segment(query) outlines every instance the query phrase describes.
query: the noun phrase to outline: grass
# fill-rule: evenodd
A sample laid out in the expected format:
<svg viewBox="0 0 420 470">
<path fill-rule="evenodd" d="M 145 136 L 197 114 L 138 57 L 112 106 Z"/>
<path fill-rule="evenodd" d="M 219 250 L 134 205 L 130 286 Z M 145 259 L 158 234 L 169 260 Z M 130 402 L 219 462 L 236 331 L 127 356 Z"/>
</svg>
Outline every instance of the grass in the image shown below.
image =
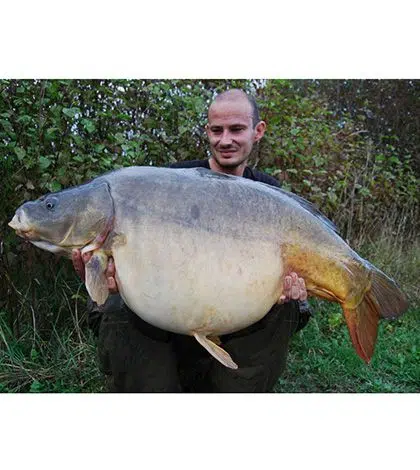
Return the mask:
<svg viewBox="0 0 420 470">
<path fill-rule="evenodd" d="M 17 341 L 0 316 L 0 337 L 4 345 L 0 352 L 0 392 L 68 392 L 72 393 L 81 392 L 100 392 L 105 391 L 104 379 L 98 368 L 96 361 L 96 346 L 92 334 L 88 331 L 83 335 L 69 327 L 60 332 L 54 330 L 49 340 L 45 341 L 33 332 L 32 328 L 28 327 L 27 332 Z"/>
<path fill-rule="evenodd" d="M 315 300 L 313 307 L 315 315 L 304 329 L 294 336 L 290 349 L 287 369 L 276 385 L 275 392 L 301 392 L 420 392 L 420 309 L 412 309 L 402 319 L 392 322 L 381 322 L 374 357 L 368 366 L 354 353 L 339 305 Z M 27 334 L 17 342 L 3 323 L 0 330 L 1 339 L 7 346 L 0 351 L 0 392 L 73 392 L 106 392 L 104 377 L 98 370 L 95 339 L 88 331 L 80 338 L 71 327 L 59 333 L 55 332 L 49 341 L 33 338 L 29 329 Z"/>
<path fill-rule="evenodd" d="M 395 244 L 395 240 L 382 238 L 380 242 L 368 244 L 357 250 L 380 268 L 396 277 L 409 298 L 411 308 L 404 316 L 394 322 L 381 320 L 375 354 L 368 366 L 357 356 L 351 344 L 341 309 L 338 305 L 316 299 L 311 299 L 315 315 L 306 327 L 293 337 L 286 370 L 275 387 L 275 392 L 366 392 L 411 393 L 420 391 L 420 288 L 417 275 L 420 271 L 420 243 L 413 243 L 406 247 L 401 243 Z M 49 305 L 55 311 L 48 311 L 48 315 L 64 315 L 67 311 L 68 321 L 58 325 L 58 321 L 47 334 L 40 335 L 37 327 L 29 322 L 22 325 L 18 340 L 8 326 L 8 312 L 0 310 L 0 392 L 8 393 L 21 392 L 55 392 L 70 393 L 106 391 L 105 380 L 97 367 L 95 339 L 86 326 L 84 318 L 80 319 L 74 306 L 74 286 L 56 283 L 56 292 L 60 292 L 63 300 L 59 305 L 58 298 L 44 299 L 38 305 Z"/>
<path fill-rule="evenodd" d="M 314 300 L 313 307 L 315 315 L 304 329 L 294 336 L 290 349 L 287 369 L 274 388 L 279 392 L 420 392 L 420 309 L 411 309 L 402 319 L 392 322 L 381 321 L 374 357 L 369 365 L 365 364 L 356 354 L 352 346 L 339 305 Z"/>
</svg>

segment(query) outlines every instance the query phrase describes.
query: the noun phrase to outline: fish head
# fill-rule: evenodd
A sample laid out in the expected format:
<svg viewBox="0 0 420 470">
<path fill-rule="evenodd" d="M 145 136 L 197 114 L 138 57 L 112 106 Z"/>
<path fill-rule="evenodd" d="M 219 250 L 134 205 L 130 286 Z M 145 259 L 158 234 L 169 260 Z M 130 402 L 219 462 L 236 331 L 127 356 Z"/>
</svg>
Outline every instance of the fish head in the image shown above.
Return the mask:
<svg viewBox="0 0 420 470">
<path fill-rule="evenodd" d="M 113 202 L 108 185 L 105 181 L 100 184 L 94 182 L 45 195 L 34 201 L 28 201 L 17 209 L 13 218 L 8 225 L 15 230 L 18 235 L 42 249 L 56 253 L 70 252 L 75 248 L 81 248 L 109 229 L 109 225 L 113 219 Z"/>
</svg>

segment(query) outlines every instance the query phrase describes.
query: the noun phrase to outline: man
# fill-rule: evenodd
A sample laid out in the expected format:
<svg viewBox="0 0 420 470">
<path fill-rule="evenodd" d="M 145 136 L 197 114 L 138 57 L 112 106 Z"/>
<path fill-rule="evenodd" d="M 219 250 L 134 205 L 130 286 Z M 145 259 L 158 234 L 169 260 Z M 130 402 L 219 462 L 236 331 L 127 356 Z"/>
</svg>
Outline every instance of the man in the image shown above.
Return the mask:
<svg viewBox="0 0 420 470">
<path fill-rule="evenodd" d="M 115 280 L 115 268 L 110 258 L 107 273 L 109 291 L 114 294 L 101 309 L 94 305 L 89 318 L 98 320 L 98 349 L 101 368 L 110 378 L 110 390 L 118 392 L 264 392 L 271 391 L 285 366 L 289 342 L 292 335 L 306 324 L 310 312 L 305 301 L 307 295 L 304 281 L 293 273 L 285 279 L 284 294 L 280 300 L 287 303 L 275 305 L 262 320 L 241 331 L 220 337 L 223 348 L 234 356 L 240 367 L 236 370 L 226 368 L 213 358 L 191 337 L 166 332 L 146 323 L 126 307 L 117 293 L 118 289 Z M 209 109 L 206 130 L 212 154 L 210 160 L 179 162 L 171 166 L 176 168 L 195 167 L 206 167 L 214 171 L 244 177 L 279 187 L 279 183 L 275 178 L 247 167 L 247 162 L 254 144 L 260 141 L 266 130 L 266 123 L 260 120 L 256 101 L 241 90 L 230 90 L 217 96 Z M 86 254 L 83 258 L 77 250 L 73 255 L 73 262 L 78 273 L 84 280 L 84 265 L 91 256 Z"/>
</svg>

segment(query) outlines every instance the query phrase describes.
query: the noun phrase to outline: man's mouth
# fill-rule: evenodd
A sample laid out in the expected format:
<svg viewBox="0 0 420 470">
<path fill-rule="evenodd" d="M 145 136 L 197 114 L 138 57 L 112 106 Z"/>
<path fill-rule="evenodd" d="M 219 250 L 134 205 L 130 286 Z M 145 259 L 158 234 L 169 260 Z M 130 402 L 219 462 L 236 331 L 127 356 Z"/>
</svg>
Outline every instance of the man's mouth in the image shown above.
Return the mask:
<svg viewBox="0 0 420 470">
<path fill-rule="evenodd" d="M 236 153 L 236 150 L 230 149 L 232 150 L 220 150 L 219 152 L 224 156 L 231 156 Z"/>
</svg>

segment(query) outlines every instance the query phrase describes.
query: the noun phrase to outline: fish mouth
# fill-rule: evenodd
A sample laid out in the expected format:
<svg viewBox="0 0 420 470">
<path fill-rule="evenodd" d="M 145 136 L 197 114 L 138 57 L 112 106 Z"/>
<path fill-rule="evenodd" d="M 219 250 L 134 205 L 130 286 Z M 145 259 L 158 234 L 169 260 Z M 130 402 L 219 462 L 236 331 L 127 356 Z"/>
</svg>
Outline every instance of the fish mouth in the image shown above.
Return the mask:
<svg viewBox="0 0 420 470">
<path fill-rule="evenodd" d="M 37 232 L 31 229 L 15 229 L 16 234 L 20 237 L 26 240 L 32 241 L 39 240 L 39 236 Z"/>
<path fill-rule="evenodd" d="M 17 235 L 27 240 L 38 240 L 39 236 L 37 232 L 22 220 L 20 213 L 16 213 L 12 219 L 8 224 L 12 229 L 14 229 Z"/>
<path fill-rule="evenodd" d="M 16 213 L 12 219 L 8 224 L 11 228 L 17 231 L 19 228 L 21 224 L 20 218 L 18 213 Z"/>
</svg>

